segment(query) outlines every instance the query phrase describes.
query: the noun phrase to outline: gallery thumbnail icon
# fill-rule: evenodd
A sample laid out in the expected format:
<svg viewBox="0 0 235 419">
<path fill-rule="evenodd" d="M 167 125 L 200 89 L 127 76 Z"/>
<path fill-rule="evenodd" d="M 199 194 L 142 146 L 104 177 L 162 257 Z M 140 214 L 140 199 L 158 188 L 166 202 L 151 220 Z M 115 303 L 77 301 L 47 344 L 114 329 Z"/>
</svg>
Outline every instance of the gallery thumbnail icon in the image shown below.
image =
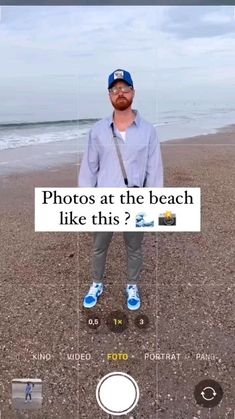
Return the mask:
<svg viewBox="0 0 235 419">
<path fill-rule="evenodd" d="M 160 226 L 169 226 L 176 225 L 176 215 L 169 211 L 164 212 L 166 213 L 160 214 L 158 222 Z"/>
<path fill-rule="evenodd" d="M 14 408 L 20 410 L 24 409 L 31 410 L 36 409 L 40 409 L 42 405 L 42 380 L 35 378 L 21 378 L 17 379 L 12 379 L 12 404 Z"/>
</svg>

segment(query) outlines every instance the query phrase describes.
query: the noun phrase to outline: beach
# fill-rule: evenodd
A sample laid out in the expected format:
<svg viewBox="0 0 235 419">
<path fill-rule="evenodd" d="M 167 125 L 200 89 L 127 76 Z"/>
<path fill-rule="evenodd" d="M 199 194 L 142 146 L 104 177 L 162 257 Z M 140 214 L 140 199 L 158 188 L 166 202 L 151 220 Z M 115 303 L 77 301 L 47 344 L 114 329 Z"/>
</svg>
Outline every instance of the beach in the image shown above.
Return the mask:
<svg viewBox="0 0 235 419">
<path fill-rule="evenodd" d="M 143 305 L 140 313 L 147 315 L 150 323 L 147 329 L 138 329 L 135 324 L 136 313 L 127 313 L 124 292 L 126 277 L 125 255 L 122 233 L 115 234 L 108 256 L 105 281 L 106 291 L 99 304 L 92 312 L 102 321 L 100 327 L 94 331 L 87 326 L 87 316 L 91 314 L 82 308 L 82 299 L 90 284 L 92 238 L 90 233 L 34 233 L 34 187 L 76 187 L 80 159 L 75 152 L 62 154 L 64 158 L 55 165 L 55 159 L 39 169 L 31 163 L 35 148 L 24 147 L 29 161 L 26 170 L 6 170 L 0 177 L 0 229 L 1 245 L 0 249 L 1 283 L 0 291 L 1 321 L 1 373 L 2 387 L 0 403 L 1 419 L 8 419 L 28 417 L 32 419 L 107 419 L 108 415 L 99 408 L 95 400 L 96 385 L 102 376 L 112 371 L 123 371 L 132 375 L 138 382 L 141 394 L 138 406 L 133 412 L 137 419 L 220 419 L 233 417 L 232 378 L 233 314 L 233 271 L 234 225 L 232 221 L 235 147 L 235 126 L 231 126 L 216 133 L 190 138 L 173 140 L 161 143 L 166 187 L 201 187 L 202 201 L 202 229 L 200 233 L 146 233 L 144 241 L 145 261 L 141 289 Z M 41 410 L 27 412 L 26 408 L 21 412 L 14 409 L 11 402 L 11 379 L 15 378 L 34 377 L 42 379 L 43 404 Z M 209 410 L 196 405 L 193 392 L 196 384 L 206 378 L 214 379 L 221 384 L 224 394 L 220 405 Z M 107 328 L 106 320 L 113 310 L 123 310 L 128 317 L 128 328 L 122 333 L 113 333 Z M 107 361 L 107 353 L 128 353 L 129 361 Z M 91 361 L 68 359 L 68 354 L 91 353 Z M 159 354 L 155 362 L 145 357 L 148 353 Z M 49 143 L 50 151 L 53 159 L 53 143 Z M 50 354 L 43 360 L 41 354 Z M 22 146 L 20 153 L 25 154 Z"/>
</svg>

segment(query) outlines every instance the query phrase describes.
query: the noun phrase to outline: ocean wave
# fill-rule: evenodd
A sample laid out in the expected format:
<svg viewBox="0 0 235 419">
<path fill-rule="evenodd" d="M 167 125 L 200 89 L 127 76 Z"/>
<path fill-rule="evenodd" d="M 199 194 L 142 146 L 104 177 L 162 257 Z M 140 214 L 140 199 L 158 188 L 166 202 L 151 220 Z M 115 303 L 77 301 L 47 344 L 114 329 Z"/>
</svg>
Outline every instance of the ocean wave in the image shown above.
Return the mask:
<svg viewBox="0 0 235 419">
<path fill-rule="evenodd" d="M 70 141 L 71 140 L 76 141 L 81 150 L 85 147 L 89 130 L 95 122 L 99 120 L 98 118 L 84 118 L 82 119 L 77 119 L 50 121 L 34 122 L 18 122 L 4 123 L 0 124 L 0 151 L 3 150 L 54 142 Z M 162 142 L 166 138 L 174 138 L 178 131 L 178 138 L 184 138 L 187 132 L 188 137 L 191 131 L 194 133 L 209 132 L 213 129 L 228 125 L 233 124 L 235 120 L 235 115 L 234 111 L 223 112 L 224 108 L 220 108 L 220 112 L 211 112 L 211 109 L 197 110 L 194 112 L 183 113 L 182 109 L 178 109 L 178 113 L 160 112 L 153 124 L 160 133 Z"/>
<path fill-rule="evenodd" d="M 54 126 L 62 125 L 64 126 L 67 125 L 79 124 L 77 125 L 91 124 L 96 122 L 100 119 L 95 118 L 91 119 L 87 118 L 88 119 L 81 119 L 61 120 L 53 121 L 23 122 L 16 122 L 0 123 L 0 128 L 21 128 L 40 126 L 56 125 Z"/>
</svg>

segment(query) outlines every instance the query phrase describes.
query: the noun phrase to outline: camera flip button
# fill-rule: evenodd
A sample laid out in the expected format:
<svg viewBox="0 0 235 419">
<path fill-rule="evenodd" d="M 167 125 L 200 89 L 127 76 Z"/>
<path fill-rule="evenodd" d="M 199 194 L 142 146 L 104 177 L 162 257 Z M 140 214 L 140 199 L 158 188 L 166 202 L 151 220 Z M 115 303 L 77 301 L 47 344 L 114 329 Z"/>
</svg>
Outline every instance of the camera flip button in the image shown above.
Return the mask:
<svg viewBox="0 0 235 419">
<path fill-rule="evenodd" d="M 210 408 L 214 407 L 218 405 L 222 399 L 223 395 L 223 391 L 222 388 L 219 383 L 214 380 L 210 379 L 206 379 L 198 383 L 195 388 L 194 393 L 195 398 L 197 403 L 198 404 L 206 408 Z"/>
</svg>

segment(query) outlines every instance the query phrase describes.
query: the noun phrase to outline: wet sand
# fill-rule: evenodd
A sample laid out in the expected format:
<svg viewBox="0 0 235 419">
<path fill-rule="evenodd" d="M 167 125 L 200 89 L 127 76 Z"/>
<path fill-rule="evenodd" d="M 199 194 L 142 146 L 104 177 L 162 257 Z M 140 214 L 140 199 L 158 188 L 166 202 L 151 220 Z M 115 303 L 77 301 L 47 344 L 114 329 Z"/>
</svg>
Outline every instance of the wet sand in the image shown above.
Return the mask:
<svg viewBox="0 0 235 419">
<path fill-rule="evenodd" d="M 145 262 L 141 288 L 143 304 L 140 313 L 148 316 L 150 323 L 146 330 L 138 329 L 134 323 L 138 313 L 130 313 L 126 310 L 124 292 L 126 277 L 125 255 L 122 234 L 116 234 L 109 250 L 105 281 L 107 289 L 96 309 L 87 312 L 82 307 L 82 298 L 90 283 L 91 235 L 87 233 L 34 233 L 34 187 L 76 187 L 78 165 L 74 161 L 65 165 L 24 173 L 7 175 L 0 177 L 0 234 L 1 240 L 0 255 L 1 277 L 0 296 L 1 318 L 1 396 L 0 401 L 1 419 L 25 418 L 40 419 L 107 419 L 108 415 L 99 408 L 95 400 L 95 390 L 100 377 L 112 371 L 123 371 L 129 373 L 137 380 L 140 390 L 140 398 L 138 406 L 133 413 L 136 419 L 221 419 L 233 417 L 233 406 L 231 378 L 234 373 L 232 369 L 233 325 L 233 273 L 234 223 L 230 222 L 233 205 L 232 190 L 234 183 L 235 131 L 231 128 L 216 134 L 162 143 L 165 178 L 165 186 L 191 187 L 202 187 L 202 231 L 198 233 L 146 233 L 144 245 Z M 14 377 L 40 377 L 43 381 L 43 406 L 41 410 L 20 413 L 11 406 L 11 381 Z M 196 404 L 193 393 L 195 385 L 204 378 L 211 378 L 219 382 L 223 388 L 224 396 L 220 405 L 211 409 L 203 408 Z M 113 333 L 108 328 L 106 322 L 112 310 L 120 310 L 128 316 L 128 328 L 122 333 Z M 101 324 L 95 331 L 87 327 L 87 317 L 91 313 L 99 317 Z M 107 361 L 107 353 L 128 353 L 129 361 Z M 90 353 L 91 361 L 67 360 L 72 353 Z M 150 353 L 159 355 L 157 362 L 146 358 Z"/>
</svg>

